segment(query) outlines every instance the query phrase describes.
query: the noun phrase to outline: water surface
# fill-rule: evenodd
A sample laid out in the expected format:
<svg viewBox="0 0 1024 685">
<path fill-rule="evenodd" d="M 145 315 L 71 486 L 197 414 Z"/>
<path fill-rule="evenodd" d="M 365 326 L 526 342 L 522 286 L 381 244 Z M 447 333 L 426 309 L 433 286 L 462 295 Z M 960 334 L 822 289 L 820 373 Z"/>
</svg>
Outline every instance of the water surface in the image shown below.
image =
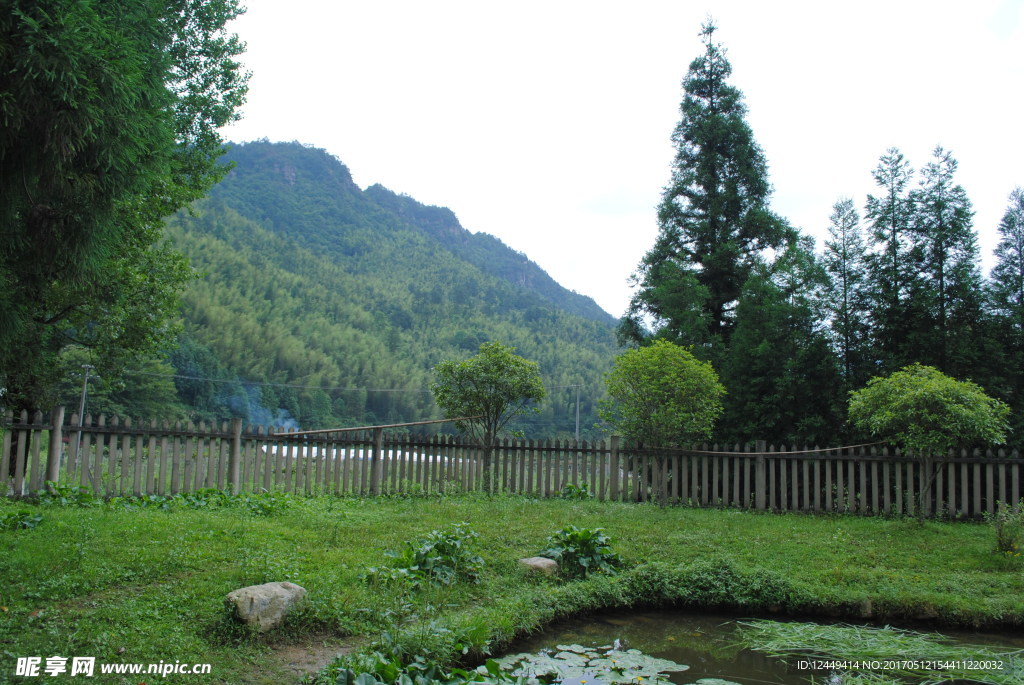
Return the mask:
<svg viewBox="0 0 1024 685">
<path fill-rule="evenodd" d="M 688 665 L 688 671 L 668 674 L 668 680 L 679 685 L 693 683 L 702 678 L 720 678 L 744 685 L 808 685 L 813 677 L 816 683 L 828 683 L 831 671 L 799 668 L 796 662 L 787 665 L 781 661 L 738 646 L 735 621 L 743 619 L 734 615 L 631 610 L 619 612 L 609 612 L 557 622 L 541 633 L 516 643 L 508 653 L 535 652 L 562 644 L 578 644 L 589 647 L 609 645 L 618 639 L 625 647 L 638 649 L 646 654 Z M 964 643 L 1020 649 L 1024 647 L 1024 634 L 980 633 L 945 630 L 942 634 Z M 928 628 L 917 628 L 926 633 Z"/>
</svg>

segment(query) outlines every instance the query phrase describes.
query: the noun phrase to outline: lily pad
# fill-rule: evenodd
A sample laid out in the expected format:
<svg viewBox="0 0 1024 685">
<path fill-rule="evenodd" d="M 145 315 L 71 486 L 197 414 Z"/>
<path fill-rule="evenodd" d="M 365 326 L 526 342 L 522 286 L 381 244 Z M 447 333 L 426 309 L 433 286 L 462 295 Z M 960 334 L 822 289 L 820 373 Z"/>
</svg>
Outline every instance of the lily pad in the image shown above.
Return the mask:
<svg viewBox="0 0 1024 685">
<path fill-rule="evenodd" d="M 514 676 L 539 679 L 552 678 L 560 681 L 565 685 L 609 685 L 646 682 L 658 684 L 666 682 L 663 673 L 688 670 L 689 666 L 647 655 L 635 649 L 622 651 L 604 647 L 586 647 L 574 644 L 557 646 L 558 652 L 522 653 L 504 657 L 498 661 L 499 666 Z M 717 685 L 713 683 L 702 683 L 699 685 Z"/>
</svg>

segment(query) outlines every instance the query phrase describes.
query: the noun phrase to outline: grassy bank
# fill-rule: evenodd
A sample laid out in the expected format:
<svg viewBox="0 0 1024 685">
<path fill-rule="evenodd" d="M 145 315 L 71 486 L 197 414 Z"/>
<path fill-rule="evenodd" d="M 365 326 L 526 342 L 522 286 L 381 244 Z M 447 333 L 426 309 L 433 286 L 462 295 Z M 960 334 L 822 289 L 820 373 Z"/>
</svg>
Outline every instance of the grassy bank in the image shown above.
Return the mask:
<svg viewBox="0 0 1024 685">
<path fill-rule="evenodd" d="M 0 518 L 20 510 L 43 515 L 35 527 L 0 530 L 0 569 L 6 581 L 0 588 L 0 681 L 12 679 L 18 656 L 95 656 L 100 663 L 211 663 L 211 674 L 173 679 L 168 682 L 281 683 L 299 680 L 288 664 L 292 649 L 331 651 L 388 637 L 397 649 L 410 653 L 426 651 L 441 659 L 474 658 L 558 616 L 595 608 L 636 605 L 709 606 L 751 614 L 769 612 L 902 622 L 926 621 L 929 626 L 1024 626 L 1024 566 L 1020 557 L 995 554 L 993 530 L 982 524 L 765 514 L 578 501 L 464 497 L 363 500 L 322 497 L 267 508 L 250 504 L 176 503 L 169 508 L 38 506 L 0 501 Z M 478 532 L 477 549 L 484 562 L 479 583 L 411 591 L 400 586 L 370 586 L 359 577 L 369 568 L 389 563 L 385 552 L 459 520 Z M 515 560 L 538 553 L 551 533 L 568 524 L 606 528 L 626 564 L 621 575 L 569 582 L 526 576 Z M 281 629 L 261 637 L 236 626 L 223 607 L 223 596 L 236 587 L 286 579 L 307 587 L 309 602 Z"/>
</svg>

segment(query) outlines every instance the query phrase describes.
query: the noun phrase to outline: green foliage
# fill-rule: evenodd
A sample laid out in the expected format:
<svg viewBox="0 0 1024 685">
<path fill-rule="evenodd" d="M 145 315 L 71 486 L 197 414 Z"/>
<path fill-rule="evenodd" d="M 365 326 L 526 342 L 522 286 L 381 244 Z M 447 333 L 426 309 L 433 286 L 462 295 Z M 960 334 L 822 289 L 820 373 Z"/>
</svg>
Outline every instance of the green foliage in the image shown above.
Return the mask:
<svg viewBox="0 0 1024 685">
<path fill-rule="evenodd" d="M 46 4 L 16 0 L 0 14 L 0 42 L 4 47 L 5 70 L 0 84 L 0 197 L 0 364 L 6 404 L 30 409 L 53 400 L 57 356 L 71 343 L 92 347 L 111 372 L 136 355 L 152 355 L 174 335 L 179 292 L 193 276 L 184 259 L 161 243 L 161 219 L 203 195 L 227 170 L 216 162 L 222 151 L 217 129 L 233 119 L 246 94 L 247 76 L 234 59 L 244 48 L 237 38 L 225 32 L 225 24 L 242 12 L 235 0 L 95 3 L 58 0 Z"/>
<path fill-rule="evenodd" d="M 79 507 L 91 507 L 100 506 L 104 503 L 103 499 L 92 494 L 90 489 L 83 486 L 62 485 L 47 480 L 45 488 L 37 492 L 35 496 L 37 502 L 44 506 Z"/>
<path fill-rule="evenodd" d="M 1000 239 L 995 251 L 996 262 L 987 285 L 988 297 L 993 315 L 993 334 L 997 350 L 1003 354 L 990 354 L 998 368 L 998 373 L 993 375 L 1000 380 L 1003 388 L 1002 396 L 1015 408 L 1011 418 L 1014 436 L 1024 436 L 1024 411 L 1020 411 L 1024 403 L 1024 188 L 1018 187 L 1010 194 L 1009 204 L 998 227 Z"/>
<path fill-rule="evenodd" d="M 965 190 L 955 179 L 958 163 L 949 151 L 936 147 L 931 161 L 922 168 L 920 186 L 912 194 L 914 212 L 911 228 L 921 251 L 919 270 L 925 290 L 916 296 L 920 303 L 924 319 L 921 324 L 930 332 L 918 344 L 916 360 L 936 367 L 948 374 L 961 377 L 979 371 L 981 358 L 985 353 L 985 345 L 979 345 L 974 327 L 982 318 L 983 294 L 978 241 L 973 226 L 973 208 Z"/>
<path fill-rule="evenodd" d="M 190 492 L 171 495 L 148 494 L 139 496 L 129 495 L 113 497 L 107 500 L 93 494 L 88 487 L 82 486 L 61 485 L 47 480 L 46 487 L 35 494 L 35 501 L 43 506 L 70 507 L 107 507 L 127 510 L 148 509 L 172 510 L 181 509 L 201 510 L 228 507 L 236 507 L 246 510 L 254 516 L 274 516 L 292 507 L 297 502 L 296 498 L 287 493 L 267 492 L 234 494 L 228 491 L 211 488 L 205 488 Z"/>
<path fill-rule="evenodd" d="M 533 404 L 544 399 L 546 392 L 536 363 L 514 354 L 515 348 L 495 342 L 481 344 L 478 354 L 464 361 L 443 361 L 435 367 L 435 381 L 430 385 L 435 401 L 448 418 L 466 417 L 455 423 L 456 427 L 467 432 L 483 446 L 492 446 L 500 432 L 512 418 L 530 411 L 539 412 Z"/>
<path fill-rule="evenodd" d="M 556 495 L 559 499 L 574 500 L 584 500 L 593 499 L 594 495 L 591 493 L 587 484 L 577 485 L 573 483 L 566 483 Z"/>
<path fill-rule="evenodd" d="M 913 364 L 884 378 L 871 378 L 866 387 L 851 393 L 849 408 L 849 420 L 859 429 L 874 436 L 886 439 L 920 457 L 945 458 L 950 449 L 1004 442 L 1010 407 L 986 395 L 982 388 L 969 381 L 957 381 L 929 366 Z"/>
<path fill-rule="evenodd" d="M 462 685 L 470 683 L 480 683 L 492 685 L 528 685 L 529 679 L 522 677 L 512 676 L 502 670 L 494 660 L 488 660 L 485 665 L 475 669 L 452 668 L 444 669 L 438 664 L 419 655 L 406 663 L 393 656 L 387 656 L 379 652 L 375 652 L 367 656 L 360 658 L 357 664 L 358 672 L 350 668 L 340 669 L 333 681 L 333 685 L 433 685 L 438 682 L 447 685 Z"/>
<path fill-rule="evenodd" d="M 655 340 L 651 345 L 626 351 L 615 360 L 613 369 L 606 377 L 609 399 L 601 402 L 600 416 L 627 437 L 650 445 L 667 446 L 686 444 L 711 435 L 715 422 L 722 412 L 721 400 L 725 390 L 710 364 L 697 359 L 690 351 L 665 340 Z"/>
<path fill-rule="evenodd" d="M 1024 500 L 1021 500 L 1015 507 L 1004 502 L 998 502 L 995 514 L 984 513 L 984 518 L 991 526 L 996 539 L 995 552 L 1011 557 L 1020 557 L 1024 546 Z"/>
<path fill-rule="evenodd" d="M 843 398 L 840 394 L 841 380 L 838 361 L 817 324 L 824 316 L 819 309 L 823 294 L 828 290 L 826 274 L 814 254 L 812 240 L 802 239 L 791 243 L 780 253 L 771 269 L 757 269 L 745 285 L 736 312 L 736 325 L 722 369 L 723 382 L 729 391 L 725 399 L 725 412 L 717 434 L 732 442 L 760 439 L 776 443 L 792 443 L 799 441 L 830 444 L 841 426 Z M 814 397 L 813 404 L 805 400 Z"/>
<path fill-rule="evenodd" d="M 265 492 L 242 496 L 242 504 L 255 516 L 275 516 L 292 507 L 295 503 L 295 498 L 287 493 Z"/>
<path fill-rule="evenodd" d="M 655 329 L 661 336 L 686 345 L 727 344 L 733 326 L 732 311 L 752 268 L 764 259 L 765 251 L 781 246 L 793 230 L 769 210 L 770 187 L 765 157 L 745 119 L 747 113 L 741 92 L 727 81 L 732 69 L 723 48 L 712 39 L 716 28 L 710 21 L 701 28 L 706 52 L 692 61 L 685 79 L 681 118 L 673 134 L 676 154 L 671 177 L 658 208 L 659 234 L 653 248 L 645 255 L 634 277 L 640 287 L 631 300 L 622 332 L 643 338 L 642 318 L 653 317 Z"/>
<path fill-rule="evenodd" d="M 697 561 L 683 570 L 675 581 L 680 587 L 679 601 L 689 606 L 729 608 L 730 607 L 765 610 L 772 607 L 800 605 L 804 594 L 785 577 L 768 569 L 758 568 L 748 571 L 738 569 L 735 564 L 727 559 L 709 558 Z"/>
<path fill-rule="evenodd" d="M 880 159 L 873 173 L 873 178 L 881 193 L 878 197 L 868 194 L 865 217 L 870 227 L 869 239 L 873 249 L 866 257 L 871 304 L 874 319 L 873 342 L 877 355 L 895 368 L 904 365 L 913 360 L 913 342 L 911 337 L 920 322 L 918 303 L 909 298 L 909 294 L 919 289 L 918 264 L 921 252 L 911 234 L 911 224 L 913 209 L 909 187 L 914 171 L 900 150 L 892 146 Z"/>
<path fill-rule="evenodd" d="M 834 203 L 829 228 L 829 240 L 825 241 L 823 264 L 831 285 L 823 294 L 824 305 L 829 314 L 830 327 L 843 373 L 844 384 L 848 387 L 858 387 L 867 381 L 870 367 L 870 303 L 867 297 L 869 291 L 865 267 L 867 252 L 858 214 L 852 198 L 845 198 Z"/>
<path fill-rule="evenodd" d="M 43 516 L 37 512 L 25 511 L 19 511 L 6 514 L 0 516 L 0 530 L 16 530 L 31 529 L 37 527 L 43 520 Z"/>
<path fill-rule="evenodd" d="M 560 573 L 570 578 L 585 578 L 591 574 L 615 575 L 622 561 L 618 554 L 613 551 L 611 547 L 613 541 L 602 528 L 587 529 L 569 525 L 547 538 L 547 549 L 540 552 L 540 556 L 558 561 Z"/>
<path fill-rule="evenodd" d="M 419 540 L 408 542 L 400 552 L 387 552 L 394 561 L 392 567 L 372 567 L 363 575 L 367 582 L 374 584 L 409 583 L 416 588 L 425 583 L 437 585 L 451 585 L 461 580 L 477 583 L 484 560 L 474 551 L 473 541 L 480 536 L 463 521 L 441 530 L 435 530 Z"/>
<path fill-rule="evenodd" d="M 62 349 L 57 361 L 57 381 L 53 393 L 57 403 L 64 405 L 69 413 L 77 413 L 83 385 L 83 363 L 96 367 L 89 372 L 86 414 L 94 416 L 143 417 L 147 419 L 179 420 L 186 418 L 186 412 L 181 403 L 172 377 L 176 370 L 164 359 L 140 357 L 131 362 L 124 362 L 117 369 L 110 366 L 111 359 L 83 346 L 73 345 Z"/>
</svg>

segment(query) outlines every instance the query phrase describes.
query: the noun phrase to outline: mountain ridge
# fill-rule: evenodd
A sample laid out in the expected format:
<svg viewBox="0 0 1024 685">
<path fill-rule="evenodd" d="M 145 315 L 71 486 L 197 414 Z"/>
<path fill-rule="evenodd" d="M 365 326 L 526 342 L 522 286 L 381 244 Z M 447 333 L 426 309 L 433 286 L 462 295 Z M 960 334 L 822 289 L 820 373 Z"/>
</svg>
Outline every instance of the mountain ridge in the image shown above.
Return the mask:
<svg viewBox="0 0 1024 685">
<path fill-rule="evenodd" d="M 485 232 L 472 232 L 462 226 L 454 212 L 450 208 L 423 204 L 408 195 L 396 193 L 380 184 L 373 184 L 364 191 L 375 202 L 436 238 L 455 255 L 513 284 L 533 290 L 550 302 L 566 310 L 595 320 L 616 323 L 616 318 L 604 310 L 590 297 L 565 288 L 524 253 L 513 249 L 496 236 Z"/>
<path fill-rule="evenodd" d="M 228 157 L 236 166 L 192 215 L 181 213 L 167 222 L 168 236 L 206 276 L 184 294 L 184 343 L 171 359 L 179 375 L 223 379 L 218 387 L 179 381 L 179 394 L 214 418 L 248 406 L 251 413 L 287 411 L 307 428 L 423 420 L 440 416 L 426 390 L 437 362 L 474 354 L 482 343 L 493 339 L 515 346 L 522 356 L 537 361 L 551 395 L 538 416 L 520 423 L 534 435 L 566 435 L 574 430 L 575 388 L 580 385 L 584 431 L 596 421 L 596 403 L 603 390 L 603 376 L 616 352 L 613 318 L 588 298 L 562 288 L 536 264 L 492 236 L 467 231 L 448 208 L 427 206 L 376 185 L 360 191 L 345 165 L 325 151 L 295 143 L 256 142 L 233 146 Z"/>
</svg>

